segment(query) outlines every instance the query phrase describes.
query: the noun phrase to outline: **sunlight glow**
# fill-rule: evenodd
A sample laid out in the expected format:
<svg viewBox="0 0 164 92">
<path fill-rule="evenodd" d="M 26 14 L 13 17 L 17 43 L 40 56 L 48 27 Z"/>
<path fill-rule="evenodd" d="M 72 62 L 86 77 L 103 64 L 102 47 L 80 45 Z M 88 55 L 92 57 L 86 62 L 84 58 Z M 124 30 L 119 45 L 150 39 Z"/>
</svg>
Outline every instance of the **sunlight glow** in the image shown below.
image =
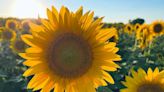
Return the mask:
<svg viewBox="0 0 164 92">
<path fill-rule="evenodd" d="M 15 0 L 15 3 L 14 1 L 11 13 L 12 16 L 22 18 L 37 18 L 38 16 L 42 17 L 46 17 L 45 12 L 46 8 L 38 2 L 34 0 Z"/>
</svg>

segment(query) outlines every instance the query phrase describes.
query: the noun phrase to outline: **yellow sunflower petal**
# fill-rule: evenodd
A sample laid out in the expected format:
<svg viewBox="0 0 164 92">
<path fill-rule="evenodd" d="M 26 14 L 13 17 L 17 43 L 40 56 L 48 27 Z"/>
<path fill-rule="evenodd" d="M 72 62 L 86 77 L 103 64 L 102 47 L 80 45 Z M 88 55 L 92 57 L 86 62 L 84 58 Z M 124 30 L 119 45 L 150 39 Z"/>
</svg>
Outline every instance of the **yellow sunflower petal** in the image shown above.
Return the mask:
<svg viewBox="0 0 164 92">
<path fill-rule="evenodd" d="M 23 62 L 24 65 L 29 66 L 34 66 L 39 64 L 44 62 L 40 61 L 34 60 L 35 61 L 29 60 L 27 60 Z"/>
<path fill-rule="evenodd" d="M 54 92 L 64 92 L 64 88 L 60 87 L 62 86 L 56 83 L 55 85 Z"/>
<path fill-rule="evenodd" d="M 83 7 L 81 6 L 76 12 L 76 16 L 79 20 L 81 16 L 82 16 L 83 12 Z"/>
<path fill-rule="evenodd" d="M 47 76 L 44 74 L 40 74 L 42 73 L 35 75 L 30 81 L 27 87 L 28 88 L 30 89 L 36 86 L 40 83 L 41 83 L 47 79 Z M 41 81 L 38 81 L 39 80 Z"/>
<path fill-rule="evenodd" d="M 33 91 L 36 91 L 43 88 L 43 87 L 47 85 L 50 79 L 49 78 L 45 78 L 45 80 L 41 81 L 41 79 L 35 87 L 34 87 Z M 42 79 L 43 79 L 43 78 L 42 77 Z"/>
<path fill-rule="evenodd" d="M 44 64 L 38 64 L 38 65 L 31 67 L 27 70 L 24 72 L 23 76 L 27 76 L 25 77 L 29 76 L 39 73 L 46 72 L 47 68 L 47 66 L 46 68 Z M 45 70 L 44 71 L 42 70 L 43 71 L 40 70 L 41 68 Z"/>
<path fill-rule="evenodd" d="M 104 71 L 102 72 L 103 74 L 103 78 L 107 81 L 112 84 L 114 84 L 114 81 L 111 75 Z"/>
<path fill-rule="evenodd" d="M 54 87 L 54 83 L 55 82 L 51 81 L 46 85 L 45 85 L 41 91 L 42 92 L 50 92 Z"/>
<path fill-rule="evenodd" d="M 58 24 L 58 23 L 57 19 L 49 9 L 47 9 L 47 14 L 48 18 L 50 21 L 52 25 L 53 26 L 57 26 Z"/>
<path fill-rule="evenodd" d="M 151 68 L 149 68 L 147 74 L 147 76 L 148 80 L 152 81 L 153 76 L 152 78 L 153 75 L 153 72 Z"/>
<path fill-rule="evenodd" d="M 52 7 L 52 11 L 54 15 L 55 17 L 56 15 L 56 18 L 59 22 L 59 14 L 57 10 L 53 5 Z"/>
</svg>

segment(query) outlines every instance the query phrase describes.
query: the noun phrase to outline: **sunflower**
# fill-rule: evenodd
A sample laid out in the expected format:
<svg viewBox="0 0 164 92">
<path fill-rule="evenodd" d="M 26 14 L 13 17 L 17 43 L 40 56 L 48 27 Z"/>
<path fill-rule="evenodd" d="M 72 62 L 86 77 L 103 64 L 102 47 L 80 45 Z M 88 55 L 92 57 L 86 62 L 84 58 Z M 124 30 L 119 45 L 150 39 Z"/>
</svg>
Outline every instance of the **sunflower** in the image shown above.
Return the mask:
<svg viewBox="0 0 164 92">
<path fill-rule="evenodd" d="M 5 27 L 10 29 L 14 30 L 18 27 L 18 23 L 17 20 L 13 19 L 8 19 L 6 22 Z"/>
<path fill-rule="evenodd" d="M 137 31 L 140 27 L 141 25 L 138 23 L 136 25 L 135 23 L 134 30 Z"/>
<path fill-rule="evenodd" d="M 160 35 L 164 34 L 164 22 L 162 21 L 157 21 L 153 22 L 150 26 L 150 31 L 155 35 Z"/>
<path fill-rule="evenodd" d="M 153 39 L 153 36 L 149 29 L 149 25 L 145 24 L 143 24 L 143 26 L 142 24 L 138 30 L 137 29 L 136 38 L 138 42 L 139 40 L 139 47 L 143 49 L 151 43 Z"/>
<path fill-rule="evenodd" d="M 148 36 L 149 32 L 148 28 L 149 28 L 147 24 L 144 24 L 140 26 L 140 27 L 136 32 L 136 39 L 138 40 L 143 39 L 143 38 Z"/>
<path fill-rule="evenodd" d="M 133 26 L 130 24 L 126 24 L 125 28 L 124 26 L 124 31 L 125 33 L 132 34 L 133 32 Z"/>
<path fill-rule="evenodd" d="M 29 20 L 23 20 L 21 23 L 22 29 L 27 32 L 29 32 L 30 29 L 29 24 L 31 21 Z"/>
<path fill-rule="evenodd" d="M 16 38 L 16 34 L 13 30 L 6 28 L 2 28 L 0 32 L 0 36 L 1 40 L 14 40 Z"/>
<path fill-rule="evenodd" d="M 126 82 L 121 82 L 128 88 L 122 89 L 121 88 L 121 92 L 164 92 L 164 70 L 160 72 L 158 68 L 157 67 L 154 71 L 154 73 L 150 67 L 147 72 L 147 73 L 142 69 L 141 68 L 137 70 L 139 71 L 135 72 L 133 69 L 132 72 L 132 76 L 134 77 L 126 76 Z"/>
<path fill-rule="evenodd" d="M 11 43 L 10 47 L 13 51 L 13 52 L 17 53 L 22 52 L 24 52 L 27 47 L 27 46 L 22 40 L 17 38 L 18 39 L 14 39 Z"/>
<path fill-rule="evenodd" d="M 31 67 L 22 74 L 27 77 L 28 76 L 34 75 L 28 84 L 27 89 L 33 89 L 33 91 L 41 89 L 41 92 L 48 92 L 54 89 L 54 92 L 96 92 L 96 88 L 99 86 L 106 86 L 108 82 L 112 84 L 114 83 L 114 81 L 110 74 L 106 71 L 116 71 L 119 66 L 112 61 L 117 61 L 121 60 L 120 56 L 115 53 L 119 50 L 114 46 L 117 45 L 113 42 L 108 42 L 106 41 L 114 35 L 114 31 L 107 28 L 105 29 L 102 28 L 103 24 L 102 23 L 102 18 L 99 18 L 96 20 L 93 19 L 94 13 L 92 12 L 88 12 L 83 15 L 83 7 L 79 8 L 76 12 L 70 12 L 67 8 L 63 6 L 58 14 L 58 12 L 53 6 L 51 11 L 47 9 L 48 20 L 44 19 L 41 19 L 42 26 L 36 24 L 30 23 L 30 27 L 32 31 L 32 35 L 27 34 L 22 36 L 24 42 L 31 46 L 30 48 L 26 49 L 26 53 L 19 53 L 24 58 L 28 60 L 24 62 L 24 65 Z"/>
</svg>

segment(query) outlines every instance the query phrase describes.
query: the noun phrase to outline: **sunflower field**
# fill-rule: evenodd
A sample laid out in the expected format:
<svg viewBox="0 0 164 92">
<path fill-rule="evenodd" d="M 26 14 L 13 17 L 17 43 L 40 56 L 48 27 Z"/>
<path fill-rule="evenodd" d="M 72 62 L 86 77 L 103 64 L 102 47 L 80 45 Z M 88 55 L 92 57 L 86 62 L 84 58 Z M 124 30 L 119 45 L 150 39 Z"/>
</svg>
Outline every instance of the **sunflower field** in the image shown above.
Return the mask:
<svg viewBox="0 0 164 92">
<path fill-rule="evenodd" d="M 111 23 L 110 21 L 106 23 L 102 22 L 103 17 L 96 17 L 93 12 L 83 12 L 83 8 L 81 6 L 75 13 L 63 6 L 58 13 L 57 8 L 48 9 L 47 12 L 48 19 L 41 18 L 35 19 L 4 18 L 0 18 L 0 92 L 164 92 L 164 20 L 156 20 L 149 24 L 139 18 L 126 24 L 122 23 Z"/>
</svg>

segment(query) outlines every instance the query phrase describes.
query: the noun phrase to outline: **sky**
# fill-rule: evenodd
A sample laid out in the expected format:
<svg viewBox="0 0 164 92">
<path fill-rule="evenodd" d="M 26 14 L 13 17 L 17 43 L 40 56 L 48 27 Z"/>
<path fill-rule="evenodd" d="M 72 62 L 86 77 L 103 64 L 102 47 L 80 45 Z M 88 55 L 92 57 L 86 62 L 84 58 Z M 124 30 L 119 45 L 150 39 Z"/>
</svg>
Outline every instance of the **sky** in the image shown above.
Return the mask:
<svg viewBox="0 0 164 92">
<path fill-rule="evenodd" d="M 89 10 L 94 11 L 96 16 L 102 17 L 102 16 L 106 17 L 104 19 L 105 22 L 122 22 L 127 23 L 130 19 L 132 20 L 138 18 L 143 18 L 145 19 L 147 23 L 149 23 L 155 20 L 159 20 L 163 19 L 164 21 L 164 0 L 0 0 L 0 17 L 10 17 L 29 18 L 37 18 L 38 16 L 42 17 L 46 17 L 46 8 L 51 8 L 52 4 L 53 5 L 59 10 L 62 5 L 63 7 L 63 5 L 67 7 L 72 11 L 76 11 L 80 6 L 83 6 L 85 12 Z"/>
</svg>

